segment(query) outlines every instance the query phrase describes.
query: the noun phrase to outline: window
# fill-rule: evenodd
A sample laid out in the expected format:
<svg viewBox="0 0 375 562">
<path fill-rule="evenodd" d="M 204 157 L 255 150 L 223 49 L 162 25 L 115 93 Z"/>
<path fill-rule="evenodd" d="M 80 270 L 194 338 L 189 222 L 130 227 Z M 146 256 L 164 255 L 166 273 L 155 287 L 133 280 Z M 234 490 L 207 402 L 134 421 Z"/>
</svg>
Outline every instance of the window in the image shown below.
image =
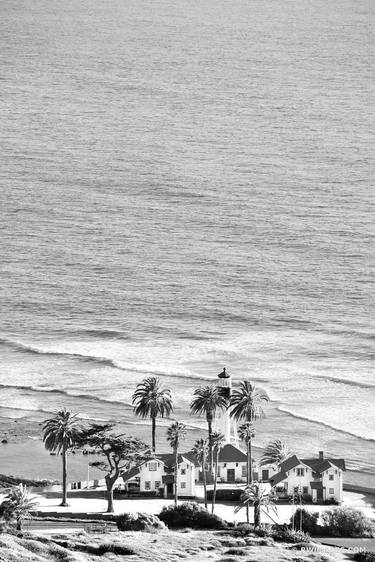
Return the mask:
<svg viewBox="0 0 375 562">
<path fill-rule="evenodd" d="M 238 467 L 238 463 L 236 463 L 236 467 Z"/>
<path fill-rule="evenodd" d="M 332 481 L 334 480 L 334 475 L 332 474 L 329 475 L 329 480 Z"/>
<path fill-rule="evenodd" d="M 242 467 L 242 477 L 246 477 L 247 475 L 247 468 L 245 464 L 243 464 Z"/>
<path fill-rule="evenodd" d="M 330 495 L 334 495 L 334 488 L 329 488 L 329 493 Z"/>
<path fill-rule="evenodd" d="M 186 482 L 181 482 L 181 489 L 186 489 Z"/>
<path fill-rule="evenodd" d="M 304 476 L 304 468 L 297 468 L 297 476 Z"/>
<path fill-rule="evenodd" d="M 225 462 L 223 465 L 225 469 L 227 465 L 227 464 Z"/>
<path fill-rule="evenodd" d="M 186 475 L 186 468 L 181 468 L 181 475 Z"/>
<path fill-rule="evenodd" d="M 149 471 L 156 471 L 157 469 L 157 463 L 155 462 L 150 462 L 149 465 Z"/>
<path fill-rule="evenodd" d="M 145 490 L 151 490 L 151 482 L 149 481 L 145 481 Z"/>
<path fill-rule="evenodd" d="M 303 495 L 307 495 L 308 493 L 308 487 L 303 487 Z"/>
<path fill-rule="evenodd" d="M 155 489 L 159 489 L 160 487 L 160 483 L 161 485 L 160 481 L 155 481 Z"/>
</svg>

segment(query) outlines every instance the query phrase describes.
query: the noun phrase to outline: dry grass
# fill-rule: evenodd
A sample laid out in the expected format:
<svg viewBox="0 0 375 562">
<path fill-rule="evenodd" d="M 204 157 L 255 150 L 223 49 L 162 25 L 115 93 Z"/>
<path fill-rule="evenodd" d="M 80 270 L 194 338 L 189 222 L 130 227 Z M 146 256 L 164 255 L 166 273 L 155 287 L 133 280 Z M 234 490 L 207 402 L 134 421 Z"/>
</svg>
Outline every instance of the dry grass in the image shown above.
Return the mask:
<svg viewBox="0 0 375 562">
<path fill-rule="evenodd" d="M 332 559 L 326 554 L 291 550 L 289 545 L 277 544 L 268 546 L 262 545 L 262 540 L 251 536 L 251 540 L 237 539 L 223 533 L 202 531 L 164 531 L 158 534 L 152 534 L 136 532 L 117 532 L 104 535 L 90 535 L 83 533 L 67 536 L 59 535 L 47 540 L 45 537 L 21 538 L 6 534 L 0 535 L 0 562 L 98 562 L 102 559 L 108 561 L 121 561 L 138 562 L 142 561 L 169 562 L 183 561 L 208 562 L 212 561 L 229 562 L 325 562 L 346 560 L 345 555 L 338 554 Z M 129 551 L 135 552 L 130 556 L 119 553 Z"/>
</svg>

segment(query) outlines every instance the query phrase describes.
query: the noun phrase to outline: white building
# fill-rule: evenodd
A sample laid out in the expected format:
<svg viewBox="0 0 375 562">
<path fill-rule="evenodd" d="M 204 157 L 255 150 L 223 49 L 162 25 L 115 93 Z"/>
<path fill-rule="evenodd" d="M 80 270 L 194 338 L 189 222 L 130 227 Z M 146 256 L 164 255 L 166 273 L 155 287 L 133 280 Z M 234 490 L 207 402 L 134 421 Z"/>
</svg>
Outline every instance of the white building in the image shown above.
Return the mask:
<svg viewBox="0 0 375 562">
<path fill-rule="evenodd" d="M 174 493 L 175 477 L 174 478 L 175 456 L 172 454 L 159 454 L 151 458 L 140 465 L 123 474 L 122 477 L 127 491 L 132 490 L 142 493 L 150 493 L 163 497 L 173 497 Z M 195 464 L 192 459 L 187 457 L 182 454 L 178 454 L 178 495 L 181 497 L 195 497 Z"/>
<path fill-rule="evenodd" d="M 345 463 L 344 459 L 339 459 L 325 458 L 321 450 L 317 458 L 310 458 L 300 459 L 295 455 L 280 464 L 278 468 L 278 472 L 270 476 L 270 483 L 275 489 L 279 497 L 288 496 L 295 494 L 300 494 L 306 498 L 310 499 L 314 502 L 321 502 L 329 500 L 334 500 L 341 503 L 343 498 L 343 473 L 345 470 Z"/>
</svg>

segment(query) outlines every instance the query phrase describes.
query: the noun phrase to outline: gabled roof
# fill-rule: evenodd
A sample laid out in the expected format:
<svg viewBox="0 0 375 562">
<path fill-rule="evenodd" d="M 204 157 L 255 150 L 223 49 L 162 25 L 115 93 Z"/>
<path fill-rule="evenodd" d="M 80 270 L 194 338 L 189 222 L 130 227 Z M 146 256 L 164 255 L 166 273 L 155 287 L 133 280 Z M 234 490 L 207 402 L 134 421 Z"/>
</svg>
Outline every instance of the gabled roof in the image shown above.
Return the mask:
<svg viewBox="0 0 375 562">
<path fill-rule="evenodd" d="M 292 469 L 301 464 L 301 462 L 296 455 L 293 455 L 281 463 L 280 463 L 279 467 L 281 470 L 281 472 L 286 472 Z"/>
<path fill-rule="evenodd" d="M 272 486 L 276 486 L 277 484 L 281 482 L 287 478 L 287 474 L 284 472 L 280 472 L 270 477 L 270 479 L 269 480 Z"/>
<path fill-rule="evenodd" d="M 344 459 L 337 459 L 327 458 L 323 459 L 319 458 L 309 458 L 307 459 L 303 459 L 300 461 L 309 466 L 314 472 L 321 473 L 326 470 L 332 466 L 334 466 L 344 471 L 346 470 L 345 461 Z"/>
<path fill-rule="evenodd" d="M 219 462 L 247 462 L 247 455 L 240 449 L 231 444 L 227 443 L 219 452 Z"/>
<path fill-rule="evenodd" d="M 192 451 L 190 451 L 186 453 L 182 453 L 184 458 L 189 460 L 195 467 L 199 467 L 200 466 L 195 455 Z"/>
<path fill-rule="evenodd" d="M 139 467 L 133 467 L 128 471 L 120 475 L 123 479 L 125 483 L 126 482 L 131 479 L 140 474 L 140 470 Z"/>
<path fill-rule="evenodd" d="M 175 463 L 175 455 L 172 453 L 167 453 L 165 454 L 159 454 L 155 455 L 155 460 L 160 460 L 165 466 L 166 467 L 174 467 Z M 187 462 L 195 465 L 194 461 L 189 457 L 187 455 L 189 454 L 181 453 L 183 454 L 178 454 L 178 465 L 184 462 Z"/>
</svg>

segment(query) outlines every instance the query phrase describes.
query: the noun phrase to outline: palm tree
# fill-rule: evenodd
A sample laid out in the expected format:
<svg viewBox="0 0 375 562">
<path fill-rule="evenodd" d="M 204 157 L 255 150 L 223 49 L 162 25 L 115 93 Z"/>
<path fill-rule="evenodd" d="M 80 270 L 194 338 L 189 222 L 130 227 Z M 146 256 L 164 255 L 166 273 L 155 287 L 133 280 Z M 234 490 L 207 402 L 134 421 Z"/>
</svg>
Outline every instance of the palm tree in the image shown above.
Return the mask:
<svg viewBox="0 0 375 562">
<path fill-rule="evenodd" d="M 38 503 L 35 499 L 31 498 L 26 486 L 20 483 L 19 486 L 14 487 L 6 496 L 0 506 L 0 517 L 6 520 L 16 520 L 16 527 L 17 531 L 22 531 L 22 522 L 26 519 L 30 519 L 31 515 Z"/>
<path fill-rule="evenodd" d="M 207 492 L 206 471 L 206 467 L 208 452 L 207 440 L 201 438 L 196 441 L 192 450 L 193 453 L 202 469 L 203 484 L 204 490 L 204 502 L 205 508 L 207 511 Z"/>
<path fill-rule="evenodd" d="M 273 500 L 273 496 L 266 488 L 266 487 L 258 482 L 254 482 L 245 489 L 241 496 L 241 504 L 235 510 L 235 514 L 244 507 L 247 507 L 251 504 L 254 508 L 254 527 L 258 529 L 261 525 L 261 512 L 265 513 L 276 524 L 268 512 L 273 511 L 277 516 L 277 510 Z"/>
<path fill-rule="evenodd" d="M 247 470 L 246 475 L 247 487 L 251 484 L 253 479 L 252 460 L 252 440 L 255 434 L 253 422 L 248 421 L 241 425 L 238 429 L 238 433 L 239 437 L 242 441 L 246 443 L 247 455 Z M 247 521 L 249 524 L 249 506 L 247 503 L 246 508 Z"/>
<path fill-rule="evenodd" d="M 214 432 L 212 435 L 212 439 L 213 451 L 215 458 L 215 467 L 214 482 L 214 486 L 212 500 L 212 513 L 214 513 L 215 503 L 216 499 L 217 483 L 218 477 L 219 457 L 220 451 L 223 446 L 225 442 L 225 436 L 219 432 Z"/>
<path fill-rule="evenodd" d="M 156 441 L 155 437 L 156 429 L 156 419 L 159 415 L 162 417 L 170 415 L 173 410 L 173 404 L 170 390 L 161 388 L 159 377 L 148 377 L 138 384 L 132 398 L 132 403 L 134 407 L 134 411 L 136 415 L 142 418 L 150 417 L 152 422 L 152 449 L 155 453 L 156 445 Z"/>
<path fill-rule="evenodd" d="M 251 485 L 253 475 L 252 466 L 252 448 L 251 444 L 255 434 L 254 425 L 253 423 L 248 421 L 241 425 L 238 429 L 238 435 L 241 441 L 246 442 L 247 452 L 247 485 Z"/>
<path fill-rule="evenodd" d="M 174 500 L 175 506 L 177 506 L 178 496 L 178 452 L 181 440 L 185 439 L 186 435 L 186 426 L 184 423 L 176 421 L 168 427 L 167 432 L 167 440 L 172 448 L 175 456 L 174 469 Z"/>
<path fill-rule="evenodd" d="M 276 439 L 268 444 L 264 450 L 262 456 L 260 465 L 278 465 L 283 462 L 288 458 L 294 454 L 289 448 L 286 442 Z"/>
<path fill-rule="evenodd" d="M 63 489 L 61 506 L 67 506 L 67 452 L 75 445 L 81 429 L 78 419 L 78 414 L 68 411 L 64 408 L 56 413 L 55 416 L 44 421 L 43 426 L 43 441 L 47 450 L 53 452 L 62 453 L 63 475 Z"/>
<path fill-rule="evenodd" d="M 269 396 L 265 391 L 254 386 L 250 380 L 241 381 L 239 388 L 234 390 L 232 393 L 230 401 L 231 410 L 230 415 L 238 421 L 248 421 L 253 422 L 260 418 L 264 417 L 264 413 L 263 406 L 268 404 L 269 400 Z"/>
<path fill-rule="evenodd" d="M 222 393 L 220 388 L 213 384 L 197 388 L 194 392 L 194 397 L 191 403 L 190 407 L 192 414 L 201 415 L 205 415 L 208 426 L 208 435 L 209 457 L 211 482 L 213 475 L 213 456 L 212 429 L 212 425 L 216 412 L 224 409 L 228 406 L 226 397 Z"/>
</svg>

